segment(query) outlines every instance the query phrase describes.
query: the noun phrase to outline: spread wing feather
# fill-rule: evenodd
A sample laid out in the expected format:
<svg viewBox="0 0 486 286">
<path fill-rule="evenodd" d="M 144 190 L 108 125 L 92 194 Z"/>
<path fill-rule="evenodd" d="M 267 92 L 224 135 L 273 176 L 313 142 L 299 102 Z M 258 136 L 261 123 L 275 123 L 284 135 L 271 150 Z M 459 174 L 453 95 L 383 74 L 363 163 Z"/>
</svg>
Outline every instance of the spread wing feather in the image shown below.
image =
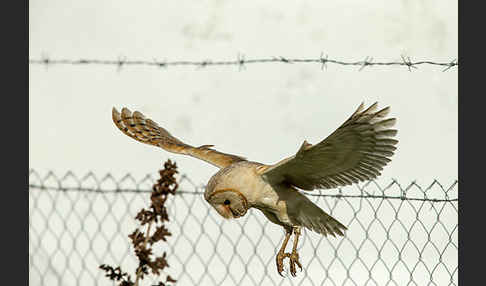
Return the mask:
<svg viewBox="0 0 486 286">
<path fill-rule="evenodd" d="M 214 145 L 205 145 L 198 147 L 194 147 L 183 142 L 173 136 L 166 130 L 150 119 L 145 118 L 143 114 L 137 111 L 132 113 L 129 109 L 123 108 L 120 114 L 114 107 L 112 110 L 112 119 L 116 126 L 126 135 L 140 142 L 160 147 L 169 152 L 188 155 L 205 161 L 220 168 L 223 168 L 236 162 L 245 160 L 245 158 L 239 156 L 223 153 L 210 148 Z"/>
<path fill-rule="evenodd" d="M 379 104 L 375 103 L 365 110 L 363 102 L 358 108 L 341 126 L 325 139 L 316 145 L 312 145 L 304 141 L 297 154 L 261 170 L 262 177 L 273 184 L 284 183 L 290 184 L 305 190 L 311 190 L 319 188 L 326 189 L 349 185 L 357 182 L 373 179 L 380 175 L 384 166 L 391 161 L 389 157 L 393 155 L 398 141 L 394 138 L 398 131 L 390 128 L 396 123 L 396 118 L 386 118 L 391 108 L 387 107 L 377 111 Z"/>
</svg>

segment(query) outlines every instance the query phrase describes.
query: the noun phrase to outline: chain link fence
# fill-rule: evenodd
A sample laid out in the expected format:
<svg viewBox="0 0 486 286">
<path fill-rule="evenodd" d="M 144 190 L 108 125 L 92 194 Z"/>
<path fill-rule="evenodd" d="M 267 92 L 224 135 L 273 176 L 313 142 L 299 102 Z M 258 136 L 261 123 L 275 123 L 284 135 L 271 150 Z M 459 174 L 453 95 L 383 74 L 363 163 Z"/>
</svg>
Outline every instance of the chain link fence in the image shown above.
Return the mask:
<svg viewBox="0 0 486 286">
<path fill-rule="evenodd" d="M 169 240 L 170 249 L 158 249 L 167 252 L 169 265 L 166 272 L 176 279 L 178 285 L 458 285 L 458 181 L 445 185 L 435 181 L 423 187 L 414 182 L 405 186 L 394 180 L 374 181 L 334 190 L 307 192 L 310 199 L 349 228 L 345 237 L 325 237 L 305 229 L 298 246 L 303 269 L 294 279 L 287 272 L 285 277 L 278 276 L 274 259 L 284 235 L 283 228 L 270 222 L 257 210 L 250 210 L 245 217 L 229 221 L 223 220 L 203 199 L 204 186 L 197 186 L 185 176 L 180 176 L 180 188 L 167 204 L 170 220 L 168 227 L 172 234 Z M 93 173 L 77 176 L 71 172 L 59 176 L 51 172 L 43 174 L 30 169 L 29 178 L 29 285 L 114 285 L 98 267 L 103 263 L 121 266 L 125 271 L 132 272 L 138 265 L 128 236 L 137 226 L 134 217 L 141 208 L 148 206 L 151 188 L 157 177 L 148 175 L 139 180 L 128 174 L 122 178 L 115 178 L 110 174 L 99 176 Z M 157 284 L 147 278 L 144 285 Z"/>
</svg>

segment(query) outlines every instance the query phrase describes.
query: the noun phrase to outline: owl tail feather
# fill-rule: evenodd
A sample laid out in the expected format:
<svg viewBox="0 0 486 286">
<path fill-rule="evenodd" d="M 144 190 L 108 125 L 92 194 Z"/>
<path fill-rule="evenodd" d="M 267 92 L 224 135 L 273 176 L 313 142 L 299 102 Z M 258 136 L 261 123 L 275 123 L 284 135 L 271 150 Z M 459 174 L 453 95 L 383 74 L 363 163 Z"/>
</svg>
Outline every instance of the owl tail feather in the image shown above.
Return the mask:
<svg viewBox="0 0 486 286">
<path fill-rule="evenodd" d="M 348 230 L 345 226 L 325 212 L 312 202 L 308 201 L 308 203 L 303 207 L 299 208 L 299 212 L 297 216 L 297 219 L 301 225 L 311 230 L 321 234 L 325 236 L 329 235 L 336 236 L 336 235 L 344 236 L 344 231 Z"/>
</svg>

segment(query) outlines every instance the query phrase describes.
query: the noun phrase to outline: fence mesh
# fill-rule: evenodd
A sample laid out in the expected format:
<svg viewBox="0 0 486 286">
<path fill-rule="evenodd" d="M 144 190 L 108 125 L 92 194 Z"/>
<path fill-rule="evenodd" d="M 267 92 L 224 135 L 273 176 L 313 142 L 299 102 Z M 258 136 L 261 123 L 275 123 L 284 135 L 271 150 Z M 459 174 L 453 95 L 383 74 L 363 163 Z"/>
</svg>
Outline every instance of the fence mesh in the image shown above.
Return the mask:
<svg viewBox="0 0 486 286">
<path fill-rule="evenodd" d="M 305 229 L 298 246 L 303 269 L 294 279 L 288 273 L 282 278 L 276 272 L 275 257 L 284 235 L 283 228 L 270 222 L 257 210 L 250 210 L 245 217 L 229 221 L 223 220 L 205 201 L 202 195 L 205 187 L 196 185 L 182 175 L 178 192 L 167 204 L 171 221 L 167 226 L 173 235 L 169 238 L 170 249 L 158 249 L 167 252 L 170 267 L 164 270 L 178 281 L 177 285 L 458 285 L 458 181 L 444 186 L 436 180 L 424 187 L 414 182 L 403 186 L 394 179 L 385 183 L 374 181 L 334 190 L 309 192 L 310 199 L 349 228 L 344 237 L 325 237 Z M 30 169 L 29 178 L 29 285 L 114 285 L 97 266 L 102 264 L 118 265 L 130 273 L 138 264 L 128 236 L 137 226 L 134 217 L 139 210 L 149 204 L 149 192 L 157 177 L 148 175 L 138 180 L 129 174 L 118 179 L 110 175 L 98 176 L 93 173 L 78 177 L 70 171 L 60 177 L 52 172 L 43 174 Z M 146 279 L 144 286 L 157 283 Z"/>
</svg>

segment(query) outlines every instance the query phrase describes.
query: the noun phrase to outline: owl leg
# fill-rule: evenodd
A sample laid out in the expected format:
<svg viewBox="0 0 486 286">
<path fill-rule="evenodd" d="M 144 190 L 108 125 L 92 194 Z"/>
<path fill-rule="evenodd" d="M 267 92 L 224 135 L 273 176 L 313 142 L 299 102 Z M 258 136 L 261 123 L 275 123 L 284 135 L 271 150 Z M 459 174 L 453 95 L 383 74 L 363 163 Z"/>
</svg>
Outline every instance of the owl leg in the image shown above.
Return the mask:
<svg viewBox="0 0 486 286">
<path fill-rule="evenodd" d="M 288 242 L 292 233 L 292 228 L 290 227 L 285 227 L 286 233 L 284 240 L 280 249 L 276 257 L 276 260 L 277 268 L 279 275 L 284 276 L 280 273 L 283 271 L 283 260 L 284 258 L 289 256 L 289 254 L 287 253 L 285 253 L 285 249 Z"/>
<path fill-rule="evenodd" d="M 299 237 L 301 233 L 301 231 L 300 227 L 294 227 L 294 238 L 292 251 L 289 257 L 290 259 L 290 269 L 291 275 L 295 277 L 296 275 L 296 264 L 302 271 L 302 266 L 300 262 L 299 261 L 299 256 L 297 252 L 297 248 Z"/>
</svg>

